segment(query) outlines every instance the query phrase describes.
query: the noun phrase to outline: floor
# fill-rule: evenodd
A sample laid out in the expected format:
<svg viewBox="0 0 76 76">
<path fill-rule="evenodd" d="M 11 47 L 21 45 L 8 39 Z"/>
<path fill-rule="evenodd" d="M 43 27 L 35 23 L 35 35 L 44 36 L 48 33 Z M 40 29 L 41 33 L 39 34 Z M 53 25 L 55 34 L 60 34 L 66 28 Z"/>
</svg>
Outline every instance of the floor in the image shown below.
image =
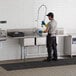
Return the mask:
<svg viewBox="0 0 76 76">
<path fill-rule="evenodd" d="M 0 76 L 76 76 L 76 65 L 70 65 L 66 66 L 61 66 L 53 67 L 41 68 L 27 69 L 21 70 L 7 71 L 1 67 L 0 68 Z M 3 63 L 7 63 L 8 61 L 4 61 Z M 14 62 L 13 61 L 10 61 L 10 62 Z M 15 62 L 16 62 L 18 61 L 14 61 Z"/>
<path fill-rule="evenodd" d="M 0 67 L 0 76 L 76 76 L 76 65 L 68 65 L 70 66 L 65 66 L 51 67 L 43 68 L 33 69 L 21 70 L 7 71 Z"/>
</svg>

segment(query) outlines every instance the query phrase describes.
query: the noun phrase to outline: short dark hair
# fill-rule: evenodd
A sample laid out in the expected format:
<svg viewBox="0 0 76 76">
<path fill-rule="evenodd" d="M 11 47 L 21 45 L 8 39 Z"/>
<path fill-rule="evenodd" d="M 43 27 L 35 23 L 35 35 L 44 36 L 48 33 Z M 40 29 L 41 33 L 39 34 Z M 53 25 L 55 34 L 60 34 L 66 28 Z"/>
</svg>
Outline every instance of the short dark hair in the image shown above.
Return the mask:
<svg viewBox="0 0 76 76">
<path fill-rule="evenodd" d="M 54 18 L 54 14 L 51 12 L 50 11 L 47 15 L 48 16 L 52 16 L 50 17 Z"/>
</svg>

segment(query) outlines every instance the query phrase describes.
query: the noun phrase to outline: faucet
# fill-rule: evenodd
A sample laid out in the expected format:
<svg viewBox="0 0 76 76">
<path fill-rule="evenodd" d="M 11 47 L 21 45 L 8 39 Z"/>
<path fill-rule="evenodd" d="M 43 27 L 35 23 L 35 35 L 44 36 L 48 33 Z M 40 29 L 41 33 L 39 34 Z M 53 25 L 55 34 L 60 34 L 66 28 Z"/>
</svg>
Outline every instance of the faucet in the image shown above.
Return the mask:
<svg viewBox="0 0 76 76">
<path fill-rule="evenodd" d="M 43 21 L 45 21 L 46 13 L 47 13 L 47 9 L 46 5 L 42 4 L 44 5 L 42 5 L 38 8 L 38 12 L 37 21 L 37 28 L 38 26 L 39 15 L 39 12 L 42 7 L 45 7 L 45 13 Z"/>
</svg>

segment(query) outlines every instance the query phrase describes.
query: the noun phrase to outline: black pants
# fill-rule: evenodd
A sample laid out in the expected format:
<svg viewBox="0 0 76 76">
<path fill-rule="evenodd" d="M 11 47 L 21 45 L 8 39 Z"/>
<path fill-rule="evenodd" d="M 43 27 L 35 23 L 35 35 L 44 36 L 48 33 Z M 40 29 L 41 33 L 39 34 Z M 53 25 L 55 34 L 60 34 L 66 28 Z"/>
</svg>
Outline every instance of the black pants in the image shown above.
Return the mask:
<svg viewBox="0 0 76 76">
<path fill-rule="evenodd" d="M 57 48 L 56 37 L 51 37 L 51 35 L 49 33 L 47 36 L 47 40 L 46 38 L 47 42 L 46 41 L 47 45 L 45 46 L 47 46 L 48 58 L 49 59 L 53 59 L 51 58 L 57 59 Z"/>
</svg>

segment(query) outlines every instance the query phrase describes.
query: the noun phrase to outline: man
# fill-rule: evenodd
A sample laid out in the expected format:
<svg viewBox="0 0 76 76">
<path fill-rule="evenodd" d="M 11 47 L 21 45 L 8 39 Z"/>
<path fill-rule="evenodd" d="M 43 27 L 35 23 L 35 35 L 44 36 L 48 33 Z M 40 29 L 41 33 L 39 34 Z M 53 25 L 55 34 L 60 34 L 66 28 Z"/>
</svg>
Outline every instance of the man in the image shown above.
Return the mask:
<svg viewBox="0 0 76 76">
<path fill-rule="evenodd" d="M 47 39 L 46 38 L 47 44 L 46 42 L 47 46 L 46 44 L 47 47 L 47 50 L 48 54 L 47 61 L 55 60 L 56 62 L 57 58 L 57 48 L 56 37 L 57 23 L 54 19 L 54 14 L 51 12 L 47 14 L 48 18 L 50 21 L 48 22 L 46 30 L 43 32 L 48 32 Z M 45 22 L 43 22 L 41 23 L 45 24 Z"/>
</svg>

